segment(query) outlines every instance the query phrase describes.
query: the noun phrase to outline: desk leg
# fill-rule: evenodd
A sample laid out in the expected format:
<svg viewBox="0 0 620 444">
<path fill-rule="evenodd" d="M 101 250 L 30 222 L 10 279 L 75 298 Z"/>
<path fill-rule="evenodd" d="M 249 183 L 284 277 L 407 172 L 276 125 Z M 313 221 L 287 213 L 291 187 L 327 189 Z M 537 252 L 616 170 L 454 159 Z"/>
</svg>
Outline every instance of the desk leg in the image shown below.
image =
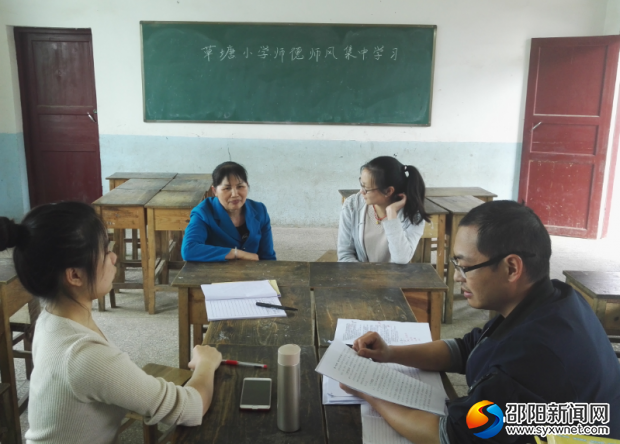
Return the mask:
<svg viewBox="0 0 620 444">
<path fill-rule="evenodd" d="M 447 270 L 448 274 L 447 279 L 447 287 L 445 307 L 445 313 L 444 320 L 446 324 L 452 324 L 453 312 L 454 288 L 454 274 L 455 270 L 451 261 L 448 261 L 448 266 Z M 450 236 L 447 253 L 450 258 L 453 254 L 454 244 L 459 222 L 462 218 L 462 216 L 452 214 L 451 217 L 450 232 Z"/>
<path fill-rule="evenodd" d="M 140 241 L 142 249 L 142 256 L 143 282 L 145 310 L 151 314 L 155 314 L 155 306 L 154 281 L 156 257 L 157 248 L 156 247 L 156 239 L 154 219 L 154 213 L 152 208 L 148 208 L 142 213 L 140 233 Z"/>
<path fill-rule="evenodd" d="M 436 269 L 437 273 L 442 280 L 444 279 L 445 255 L 445 242 L 446 220 L 446 216 L 442 214 L 443 215 L 439 215 L 438 237 L 437 239 L 436 262 Z"/>
<path fill-rule="evenodd" d="M 441 331 L 442 309 L 442 304 L 444 297 L 444 292 L 429 292 L 430 304 L 429 327 L 431 331 L 431 336 L 433 340 L 441 339 Z"/>
<path fill-rule="evenodd" d="M 200 324 L 192 324 L 193 342 L 193 346 L 200 345 L 202 345 L 203 341 L 203 337 L 202 330 L 203 326 Z"/>
<path fill-rule="evenodd" d="M 179 368 L 184 369 L 188 369 L 188 364 L 190 360 L 190 336 L 189 313 L 189 288 L 178 288 L 178 307 L 179 324 L 178 328 L 179 332 Z"/>
<path fill-rule="evenodd" d="M 1 292 L 0 297 L 0 381 L 10 385 L 9 392 L 9 410 L 6 412 L 8 429 L 7 432 L 7 442 L 21 444 L 21 430 L 19 416 L 19 411 L 15 375 L 12 338 L 10 330 L 9 318 L 8 313 L 5 313 L 5 308 L 2 301 L 6 301 L 8 297 L 4 289 L 0 289 Z"/>
</svg>

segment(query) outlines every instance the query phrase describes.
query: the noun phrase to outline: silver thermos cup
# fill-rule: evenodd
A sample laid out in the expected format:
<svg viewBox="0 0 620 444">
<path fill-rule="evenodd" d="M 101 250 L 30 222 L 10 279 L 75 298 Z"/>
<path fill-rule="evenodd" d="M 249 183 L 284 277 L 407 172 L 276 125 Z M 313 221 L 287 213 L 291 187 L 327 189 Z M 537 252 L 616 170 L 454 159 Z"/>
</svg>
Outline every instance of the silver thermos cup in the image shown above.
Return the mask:
<svg viewBox="0 0 620 444">
<path fill-rule="evenodd" d="M 300 429 L 300 355 L 301 349 L 298 345 L 290 344 L 281 346 L 278 350 L 277 398 L 277 425 L 280 430 L 286 432 L 294 432 Z"/>
</svg>

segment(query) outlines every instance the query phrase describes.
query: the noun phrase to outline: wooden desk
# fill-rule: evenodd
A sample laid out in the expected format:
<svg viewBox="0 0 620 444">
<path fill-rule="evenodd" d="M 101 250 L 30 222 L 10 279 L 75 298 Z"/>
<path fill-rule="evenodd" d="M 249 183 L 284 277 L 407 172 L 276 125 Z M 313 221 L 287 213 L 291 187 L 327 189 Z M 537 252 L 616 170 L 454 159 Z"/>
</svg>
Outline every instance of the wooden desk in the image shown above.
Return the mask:
<svg viewBox="0 0 620 444">
<path fill-rule="evenodd" d="M 449 212 L 446 225 L 446 232 L 448 240 L 446 249 L 448 258 L 453 256 L 454 243 L 459 223 L 470 210 L 482 204 L 484 202 L 474 196 L 464 196 L 432 197 L 427 198 L 434 203 L 445 209 Z M 448 260 L 447 287 L 444 316 L 444 320 L 447 324 L 452 323 L 453 311 L 454 287 L 454 267 L 451 261 Z"/>
<path fill-rule="evenodd" d="M 156 190 L 158 191 L 165 187 L 171 180 L 167 179 L 131 179 L 116 187 L 117 189 L 132 190 Z"/>
<path fill-rule="evenodd" d="M 214 385 L 215 389 L 212 403 L 200 426 L 194 427 L 178 427 L 178 442 L 189 444 L 196 443 L 226 443 L 280 444 L 298 443 L 317 444 L 326 442 L 326 435 L 323 423 L 319 378 L 315 370 L 317 363 L 315 348 L 311 346 L 301 346 L 301 390 L 300 417 L 301 429 L 293 433 L 283 433 L 277 427 L 277 354 L 278 346 L 259 346 L 217 345 L 218 350 L 222 353 L 223 359 L 229 359 L 264 363 L 268 365 L 268 369 L 257 369 L 222 365 L 216 372 Z M 271 410 L 264 412 L 255 412 L 240 410 L 239 405 L 243 380 L 247 377 L 267 377 L 272 379 Z"/>
<path fill-rule="evenodd" d="M 109 192 L 131 179 L 163 179 L 172 180 L 178 173 L 164 173 L 144 172 L 140 173 L 136 172 L 117 172 L 105 178 L 109 181 Z M 132 230 L 132 236 L 131 240 L 132 246 L 132 260 L 138 260 L 138 239 L 136 230 Z M 118 247 L 119 254 L 125 254 L 125 245 L 124 243 Z M 99 310 L 103 309 L 103 307 Z"/>
<path fill-rule="evenodd" d="M 180 173 L 178 174 L 177 174 L 176 178 L 181 179 L 187 179 L 191 180 L 196 179 L 203 180 L 212 181 L 212 174 L 204 173 Z"/>
<path fill-rule="evenodd" d="M 177 173 L 167 173 L 145 172 L 117 172 L 105 178 L 109 181 L 109 187 L 110 191 L 127 181 L 131 179 L 166 179 L 171 180 L 177 176 Z"/>
<path fill-rule="evenodd" d="M 410 263 L 406 264 L 376 263 L 320 262 L 312 262 L 310 266 L 310 286 L 316 289 L 320 287 L 357 288 L 367 289 L 372 288 L 401 288 L 408 303 L 419 322 L 428 322 L 431 330 L 432 339 L 440 339 L 442 304 L 443 296 L 446 290 L 446 286 L 433 267 L 429 264 Z"/>
<path fill-rule="evenodd" d="M 579 292 L 590 305 L 607 333 L 615 335 L 620 335 L 620 272 L 577 271 L 562 271 L 566 278 L 566 282 Z"/>
<path fill-rule="evenodd" d="M 262 280 L 276 280 L 281 291 L 286 287 L 309 287 L 309 264 L 305 262 L 261 261 L 231 261 L 210 263 L 187 262 L 171 284 L 179 289 L 179 368 L 186 368 L 190 358 L 190 325 L 193 326 L 193 345 L 202 344 L 202 325 L 208 323 L 204 298 L 200 285 L 223 282 Z"/>
<path fill-rule="evenodd" d="M 132 262 L 126 261 L 124 255 L 119 255 L 119 264 L 114 286 L 115 289 L 128 288 L 140 288 L 144 289 L 145 309 L 148 310 L 151 278 L 149 274 L 148 261 L 148 247 L 146 227 L 146 211 L 144 207 L 158 192 L 157 190 L 136 190 L 114 189 L 94 202 L 93 205 L 103 221 L 106 227 L 114 229 L 114 240 L 117 245 L 124 245 L 124 229 L 134 229 L 140 232 L 142 254 L 140 262 Z M 127 264 L 141 265 L 143 274 L 143 284 L 130 284 L 124 283 L 125 277 L 125 268 Z"/>
<path fill-rule="evenodd" d="M 424 205 L 426 213 L 430 216 L 430 222 L 425 224 L 424 232 L 422 236 L 414 257 L 414 262 L 420 262 L 431 263 L 431 252 L 434 243 L 437 253 L 437 260 L 436 264 L 444 264 L 444 266 L 436 266 L 437 272 L 442 279 L 444 278 L 445 256 L 445 243 L 446 221 L 447 210 L 426 199 Z M 344 189 L 339 190 L 342 200 L 342 204 L 350 196 L 359 192 L 359 189 Z M 433 239 L 438 239 L 434 242 L 433 243 Z"/>
<path fill-rule="evenodd" d="M 34 325 L 40 310 L 39 301 L 25 290 L 16 275 L 12 259 L 0 259 L 0 382 L 11 385 L 8 389 L 8 410 L 6 414 L 8 419 L 7 432 L 7 442 L 16 443 L 21 443 L 21 430 L 19 417 L 27 405 L 25 402 L 20 403 L 17 396 L 12 335 L 10 327 L 10 317 L 28 303 L 31 319 L 31 324 Z"/>
<path fill-rule="evenodd" d="M 309 286 L 303 287 L 281 287 L 281 305 L 298 308 L 298 311 L 286 311 L 287 317 L 281 317 L 258 319 L 234 320 L 226 320 L 210 322 L 202 344 L 217 345 L 224 345 L 280 346 L 287 344 L 293 344 L 313 346 L 315 339 L 315 315 L 314 304 Z"/>
<path fill-rule="evenodd" d="M 189 223 L 191 210 L 203 200 L 205 192 L 201 190 L 187 191 L 166 191 L 162 190 L 146 203 L 147 223 L 148 261 L 148 274 L 150 278 L 149 294 L 144 296 L 148 299 L 148 313 L 155 314 L 156 291 L 174 291 L 168 284 L 168 271 L 171 265 L 171 251 L 179 251 L 182 236 L 174 236 L 173 245 L 169 244 L 168 232 L 183 232 Z M 181 268 L 182 262 L 172 265 Z M 159 277 L 160 285 L 156 282 Z"/>
<path fill-rule="evenodd" d="M 498 195 L 479 187 L 426 187 L 426 197 L 440 197 L 463 196 L 472 196 L 481 200 L 484 202 L 492 201 Z"/>
<path fill-rule="evenodd" d="M 329 347 L 329 341 L 333 340 L 337 324 L 339 318 L 367 320 L 384 320 L 404 322 L 416 322 L 416 318 L 409 306 L 402 291 L 397 288 L 331 288 L 321 287 L 314 290 L 318 347 Z"/>
<path fill-rule="evenodd" d="M 212 180 L 208 179 L 181 179 L 177 177 L 169 182 L 163 187 L 163 191 L 191 191 L 202 190 L 203 194 L 209 193 L 212 184 Z"/>
</svg>

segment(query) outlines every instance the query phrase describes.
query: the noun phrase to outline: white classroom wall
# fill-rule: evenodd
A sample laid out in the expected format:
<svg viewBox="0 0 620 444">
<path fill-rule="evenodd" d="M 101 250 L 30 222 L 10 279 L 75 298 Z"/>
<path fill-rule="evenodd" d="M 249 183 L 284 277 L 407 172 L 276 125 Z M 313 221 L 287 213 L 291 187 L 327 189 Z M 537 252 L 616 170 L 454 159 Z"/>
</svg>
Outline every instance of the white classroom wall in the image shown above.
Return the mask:
<svg viewBox="0 0 620 444">
<path fill-rule="evenodd" d="M 620 3 L 616 0 L 434 0 L 385 0 L 381 1 L 317 0 L 311 2 L 268 0 L 261 2 L 246 0 L 135 0 L 131 1 L 33 0 L 0 0 L 0 153 L 10 162 L 0 162 L 0 212 L 19 218 L 28 207 L 23 140 L 12 26 L 83 28 L 92 29 L 103 177 L 117 171 L 210 172 L 217 164 L 230 158 L 248 167 L 252 198 L 266 203 L 274 225 L 336 226 L 341 204 L 337 189 L 356 187 L 360 164 L 379 155 L 395 155 L 404 163 L 418 166 L 428 186 L 480 186 L 498 194 L 500 198 L 516 198 L 518 179 L 530 39 L 536 37 L 587 36 L 620 33 Z M 143 123 L 139 21 L 301 22 L 322 23 L 428 24 L 438 25 L 432 110 L 431 127 L 384 127 L 300 125 Z"/>
</svg>

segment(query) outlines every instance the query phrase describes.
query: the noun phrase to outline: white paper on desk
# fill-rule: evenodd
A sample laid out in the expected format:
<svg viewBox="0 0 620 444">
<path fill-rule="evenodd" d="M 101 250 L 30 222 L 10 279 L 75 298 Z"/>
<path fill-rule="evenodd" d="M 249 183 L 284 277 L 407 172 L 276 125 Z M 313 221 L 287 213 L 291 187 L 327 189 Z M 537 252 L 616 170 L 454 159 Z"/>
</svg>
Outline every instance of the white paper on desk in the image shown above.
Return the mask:
<svg viewBox="0 0 620 444">
<path fill-rule="evenodd" d="M 334 339 L 339 340 L 347 344 L 353 344 L 354 340 L 366 333 L 370 331 L 375 331 L 383 338 L 388 345 L 407 345 L 424 343 L 432 341 L 429 325 L 426 323 L 408 322 L 386 321 L 376 321 L 349 319 L 338 319 L 335 335 Z"/>
<path fill-rule="evenodd" d="M 213 300 L 238 299 L 249 298 L 255 298 L 278 297 L 277 293 L 267 279 L 263 281 L 256 281 L 234 282 L 223 284 L 206 284 L 200 285 L 206 301 Z"/>
<path fill-rule="evenodd" d="M 281 305 L 280 301 L 278 297 L 271 297 L 269 298 L 239 299 L 218 300 L 206 301 L 207 317 L 209 321 L 236 319 L 268 318 L 273 317 L 287 317 L 286 312 L 283 310 L 257 306 L 255 302 L 262 302 L 274 305 Z"/>
<path fill-rule="evenodd" d="M 316 371 L 368 395 L 412 408 L 423 410 L 443 416 L 445 409 L 445 396 L 440 390 L 401 373 L 386 365 L 358 356 L 356 352 L 340 341 L 334 341 L 326 351 L 318 366 Z"/>
<path fill-rule="evenodd" d="M 361 415 L 363 438 L 363 444 L 410 444 L 411 442 L 398 433 L 390 426 L 371 405 L 365 402 L 361 404 Z"/>
<path fill-rule="evenodd" d="M 340 388 L 339 382 L 324 375 L 323 380 L 323 405 L 348 404 L 360 404 L 364 402 L 363 400 L 346 392 Z M 438 372 L 432 372 L 420 370 L 415 368 L 393 363 L 382 364 L 410 377 L 429 385 L 437 390 L 447 399 L 441 378 Z"/>
</svg>

